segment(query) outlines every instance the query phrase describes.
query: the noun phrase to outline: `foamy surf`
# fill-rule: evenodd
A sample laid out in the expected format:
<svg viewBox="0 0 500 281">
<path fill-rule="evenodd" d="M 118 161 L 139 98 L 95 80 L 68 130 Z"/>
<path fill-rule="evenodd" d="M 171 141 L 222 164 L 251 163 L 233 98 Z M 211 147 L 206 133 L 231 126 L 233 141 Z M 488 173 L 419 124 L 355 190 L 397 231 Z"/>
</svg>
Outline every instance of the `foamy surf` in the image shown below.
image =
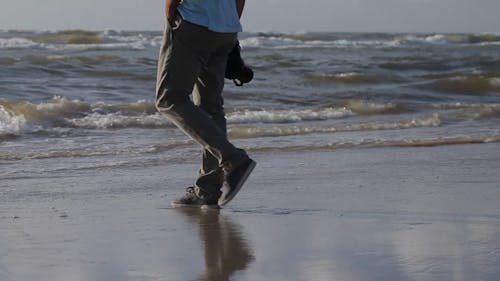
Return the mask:
<svg viewBox="0 0 500 281">
<path fill-rule="evenodd" d="M 145 128 L 169 126 L 170 123 L 167 118 L 156 112 L 152 101 L 140 100 L 136 102 L 112 104 L 101 102 L 89 103 L 78 99 L 71 100 L 64 97 L 56 96 L 49 101 L 37 103 L 25 101 L 16 101 L 0 100 L 0 107 L 3 113 L 3 119 L 16 120 L 16 118 L 32 124 L 55 126 L 66 126 L 80 128 L 116 128 L 139 127 Z M 229 124 L 246 123 L 289 123 L 335 119 L 351 116 L 354 112 L 344 107 L 338 108 L 310 109 L 280 110 L 252 110 L 246 109 L 234 110 L 227 114 L 227 119 Z"/>
<path fill-rule="evenodd" d="M 488 46 L 500 44 L 500 36 L 492 33 L 464 34 L 441 34 L 437 33 L 431 34 L 380 34 L 376 36 L 369 34 L 321 33 L 287 34 L 265 33 L 243 33 L 240 42 L 243 48 L 284 49 L 294 49 L 327 48 L 337 49 L 354 48 L 399 48 L 414 44 L 443 45 L 454 45 L 467 44 Z M 65 31 L 23 32 L 13 32 L 14 37 L 0 38 L 0 49 L 50 49 L 80 51 L 94 50 L 121 49 L 141 50 L 151 47 L 158 47 L 161 43 L 161 32 L 134 32 L 107 30 L 102 32 L 97 32 L 81 30 L 69 30 Z"/>
<path fill-rule="evenodd" d="M 2 106 L 0 106 L 0 138 L 3 136 L 16 135 L 20 134 L 26 125 L 27 122 L 23 115 L 15 115 L 8 111 Z"/>
<path fill-rule="evenodd" d="M 390 130 L 400 130 L 412 128 L 427 127 L 438 127 L 442 123 L 438 113 L 434 113 L 429 116 L 424 116 L 407 120 L 401 120 L 389 122 L 378 121 L 378 122 L 357 123 L 353 122 L 348 124 L 341 124 L 330 126 L 269 126 L 247 126 L 235 125 L 229 127 L 228 132 L 231 137 L 238 138 L 276 137 L 282 136 L 301 135 L 323 133 L 350 132 L 359 131 Z"/>
<path fill-rule="evenodd" d="M 248 110 L 238 111 L 227 114 L 227 119 L 229 123 L 290 123 L 306 121 L 315 121 L 341 118 L 353 115 L 353 112 L 346 108 L 327 108 L 325 109 L 316 109 L 294 110 Z"/>
<path fill-rule="evenodd" d="M 226 116 L 229 125 L 234 125 L 233 132 L 236 136 L 247 138 L 253 136 L 304 134 L 314 132 L 330 132 L 352 130 L 373 130 L 400 129 L 419 126 L 439 126 L 442 121 L 439 111 L 423 117 L 407 118 L 404 114 L 415 113 L 414 105 L 407 105 L 396 103 L 378 103 L 355 99 L 350 99 L 339 102 L 337 107 L 317 108 L 299 108 L 286 110 L 280 109 L 248 109 L 242 108 L 229 110 Z M 76 99 L 71 100 L 65 97 L 56 96 L 47 101 L 39 102 L 0 100 L 0 132 L 4 135 L 11 134 L 16 135 L 33 132 L 53 131 L 54 128 L 109 129 L 140 128 L 160 128 L 173 126 L 167 118 L 156 111 L 152 101 L 142 100 L 126 103 L 115 103 L 95 102 L 91 103 Z M 452 111 L 461 110 L 454 115 L 465 120 L 472 119 L 491 119 L 500 117 L 500 108 L 498 104 L 484 104 L 444 103 L 442 104 L 430 104 L 427 110 Z M 331 121 L 354 118 L 363 116 L 385 116 L 390 121 L 379 121 L 361 122 L 345 121 L 349 124 L 340 126 L 336 124 L 326 128 L 303 125 L 312 122 Z M 285 128 L 281 125 L 274 128 L 267 127 L 272 124 L 292 124 L 291 128 Z"/>
<path fill-rule="evenodd" d="M 131 128 L 135 127 L 140 128 L 153 128 L 170 126 L 171 124 L 165 117 L 158 113 L 152 115 L 142 114 L 133 116 L 129 116 L 118 113 L 101 114 L 99 113 L 92 113 L 82 118 L 75 118 L 67 119 L 68 124 L 76 128 L 99 129 L 108 129 Z"/>
<path fill-rule="evenodd" d="M 316 150 L 445 145 L 497 142 L 500 133 L 499 80 L 498 34 L 436 34 L 335 33 L 325 32 L 288 34 L 270 33 L 239 33 L 244 60 L 255 70 L 255 79 L 247 87 L 236 87 L 228 80 L 225 86 L 224 101 L 230 138 L 238 145 L 256 153 L 270 149 L 291 154 L 296 150 Z M 52 171 L 71 173 L 94 167 L 107 167 L 112 170 L 115 165 L 156 165 L 172 158 L 175 163 L 199 160 L 199 146 L 188 138 L 155 109 L 153 101 L 158 49 L 161 42 L 161 32 L 135 31 L 73 31 L 0 31 L 0 158 L 2 166 L 0 176 L 33 176 L 42 169 L 48 174 Z"/>
<path fill-rule="evenodd" d="M 7 161 L 55 159 L 74 158 L 91 158 L 98 162 L 93 165 L 88 165 L 86 169 L 93 169 L 103 167 L 98 159 L 102 157 L 110 157 L 123 160 L 114 163 L 131 166 L 138 165 L 154 165 L 160 159 L 166 157 L 184 161 L 186 157 L 195 158 L 200 149 L 198 145 L 192 141 L 185 140 L 181 141 L 175 141 L 161 145 L 141 145 L 141 143 L 118 143 L 111 145 L 105 143 L 94 145 L 86 145 L 58 146 L 40 149 L 33 148 L 22 150 L 0 151 L 0 161 Z M 374 138 L 368 136 L 357 139 L 315 136 L 304 142 L 298 138 L 284 139 L 286 134 L 273 135 L 273 141 L 262 141 L 249 143 L 244 147 L 251 152 L 266 152 L 277 151 L 284 153 L 302 151 L 313 151 L 347 149 L 385 148 L 398 147 L 426 147 L 456 145 L 500 143 L 500 134 L 452 135 L 445 137 L 404 137 L 394 138 L 378 137 Z M 66 171 L 72 167 L 64 167 Z"/>
<path fill-rule="evenodd" d="M 383 75 L 375 73 L 348 72 L 335 73 L 310 72 L 304 75 L 306 79 L 313 81 L 324 82 L 335 82 L 349 84 L 368 84 L 372 83 L 377 84 L 377 83 L 398 82 L 402 81 L 402 79 L 395 75 Z"/>
<path fill-rule="evenodd" d="M 385 139 L 371 139 L 355 141 L 348 141 L 332 142 L 325 144 L 294 145 L 284 146 L 267 146 L 255 147 L 250 150 L 262 152 L 283 151 L 323 151 L 344 149 L 365 148 L 372 148 L 409 147 L 429 147 L 453 145 L 500 143 L 500 135 L 485 135 L 483 136 L 455 136 L 447 137 L 425 138 L 419 138 Z"/>
<path fill-rule="evenodd" d="M 35 48 L 40 46 L 40 44 L 26 38 L 18 38 L 14 37 L 16 38 L 0 38 L 0 49 L 20 49 Z"/>
<path fill-rule="evenodd" d="M 131 49 L 141 50 L 153 46 L 158 46 L 159 42 L 159 36 L 137 34 L 119 35 L 119 33 L 101 32 L 95 32 L 80 30 L 70 30 L 68 31 L 45 32 L 35 33 L 25 33 L 26 37 L 0 38 L 0 49 L 39 49 L 75 51 L 103 50 L 110 49 Z"/>
<path fill-rule="evenodd" d="M 286 37 L 266 36 L 254 36 L 240 40 L 241 48 L 256 48 L 279 49 L 299 49 L 324 48 L 328 49 L 363 48 L 369 47 L 374 48 L 386 48 L 397 47 L 398 43 L 399 42 L 390 40 L 386 41 L 382 40 L 349 40 L 343 39 L 331 40 L 298 40 Z"/>
</svg>

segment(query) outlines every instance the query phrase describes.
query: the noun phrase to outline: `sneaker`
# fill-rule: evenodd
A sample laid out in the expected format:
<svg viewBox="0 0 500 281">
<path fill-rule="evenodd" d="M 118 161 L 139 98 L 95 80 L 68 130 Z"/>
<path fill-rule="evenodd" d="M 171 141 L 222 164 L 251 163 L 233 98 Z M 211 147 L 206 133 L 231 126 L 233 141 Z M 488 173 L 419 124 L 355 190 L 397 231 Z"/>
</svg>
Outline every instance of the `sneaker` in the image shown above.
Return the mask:
<svg viewBox="0 0 500 281">
<path fill-rule="evenodd" d="M 229 171 L 226 171 L 225 184 L 225 189 L 218 201 L 218 206 L 223 206 L 230 202 L 241 189 L 243 185 L 255 167 L 256 166 L 256 162 L 249 158 L 238 166 Z"/>
<path fill-rule="evenodd" d="M 176 208 L 177 207 L 203 208 L 208 208 L 217 209 L 219 208 L 218 203 L 218 198 L 211 196 L 205 196 L 201 197 L 195 193 L 195 187 L 188 187 L 184 196 L 176 200 L 171 203 L 172 207 Z"/>
</svg>

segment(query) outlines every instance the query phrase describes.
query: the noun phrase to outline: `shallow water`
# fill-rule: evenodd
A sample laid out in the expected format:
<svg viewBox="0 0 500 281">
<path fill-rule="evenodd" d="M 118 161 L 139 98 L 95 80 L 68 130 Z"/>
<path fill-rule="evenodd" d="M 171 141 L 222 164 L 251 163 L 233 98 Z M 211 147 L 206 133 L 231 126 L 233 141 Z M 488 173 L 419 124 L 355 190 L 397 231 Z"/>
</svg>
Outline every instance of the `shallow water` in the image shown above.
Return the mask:
<svg viewBox="0 0 500 281">
<path fill-rule="evenodd" d="M 474 280 L 497 281 L 499 274 L 500 251 L 499 164 L 499 143 L 479 145 L 365 149 L 267 154 L 257 153 L 255 158 L 259 164 L 243 191 L 226 207 L 219 211 L 207 210 L 173 209 L 168 206 L 169 201 L 183 193 L 183 187 L 192 180 L 197 163 L 160 163 L 147 167 L 110 167 L 98 169 L 78 169 L 76 173 L 53 173 L 50 177 L 5 179 L 0 194 L 0 280 L 17 281 L 75 279 L 80 280 L 144 280 L 150 281 L 203 280 L 207 281 L 236 280 L 308 281 L 313 280 L 383 281 L 422 280 Z"/>
<path fill-rule="evenodd" d="M 246 62 L 255 68 L 255 80 L 240 89 L 227 80 L 225 95 L 229 134 L 236 143 L 252 151 L 324 149 L 442 145 L 498 142 L 500 138 L 500 43 L 498 36 L 491 34 L 416 34 L 308 33 L 302 34 L 242 33 L 240 39 Z M 197 146 L 176 130 L 165 117 L 155 112 L 153 102 L 157 54 L 161 38 L 159 32 L 131 32 L 110 30 L 101 32 L 72 31 L 60 32 L 5 31 L 0 31 L 0 159 L 3 166 L 0 177 L 24 176 L 28 173 L 37 176 L 60 170 L 61 163 L 75 169 L 119 165 L 150 165 L 159 159 L 181 158 L 187 160 L 197 155 Z M 24 167 L 25 173 L 20 172 L 19 165 Z"/>
</svg>

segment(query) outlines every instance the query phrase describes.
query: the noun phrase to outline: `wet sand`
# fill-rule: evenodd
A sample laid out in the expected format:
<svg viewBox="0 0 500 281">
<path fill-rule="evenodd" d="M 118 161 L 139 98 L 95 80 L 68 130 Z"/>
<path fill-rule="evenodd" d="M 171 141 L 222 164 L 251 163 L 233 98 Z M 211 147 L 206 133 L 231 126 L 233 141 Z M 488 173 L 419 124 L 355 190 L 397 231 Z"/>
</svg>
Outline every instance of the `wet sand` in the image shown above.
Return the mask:
<svg viewBox="0 0 500 281">
<path fill-rule="evenodd" d="M 236 280 L 305 280 L 346 280 L 351 281 L 386 280 L 498 280 L 500 271 L 500 144 L 488 144 L 409 148 L 369 149 L 305 152 L 281 154 L 254 154 L 258 164 L 245 189 L 225 208 L 219 211 L 206 211 L 175 209 L 169 208 L 169 201 L 183 193 L 183 187 L 191 183 L 198 163 L 182 163 L 130 169 L 83 170 L 75 174 L 42 178 L 0 179 L 0 281 L 63 280 L 162 280 L 168 281 L 201 280 L 213 281 Z"/>
</svg>

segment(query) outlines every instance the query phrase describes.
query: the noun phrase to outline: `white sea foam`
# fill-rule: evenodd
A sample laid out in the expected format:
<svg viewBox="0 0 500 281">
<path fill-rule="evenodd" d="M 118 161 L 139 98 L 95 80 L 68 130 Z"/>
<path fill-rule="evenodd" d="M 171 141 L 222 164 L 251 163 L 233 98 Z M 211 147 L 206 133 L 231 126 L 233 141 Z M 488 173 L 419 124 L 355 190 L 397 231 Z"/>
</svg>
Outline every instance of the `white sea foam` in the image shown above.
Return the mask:
<svg viewBox="0 0 500 281">
<path fill-rule="evenodd" d="M 441 45 L 447 44 L 451 43 L 451 42 L 447 36 L 442 34 L 424 35 L 416 35 L 410 34 L 412 35 L 408 35 L 398 38 L 396 38 L 396 41 L 406 43 L 430 44 Z"/>
<path fill-rule="evenodd" d="M 90 103 L 78 100 L 70 100 L 66 98 L 57 96 L 50 100 L 40 103 L 3 101 L 2 123 L 4 132 L 19 132 L 21 127 L 27 123 L 33 126 L 41 126 L 47 130 L 55 127 L 96 129 L 137 127 L 142 128 L 152 128 L 172 126 L 166 117 L 156 111 L 152 103 L 144 100 L 129 103 L 117 104 L 107 104 L 102 102 Z M 276 110 L 272 109 L 251 110 L 247 109 L 234 111 L 227 114 L 228 124 L 283 124 L 336 119 L 357 115 L 365 115 L 391 113 L 398 109 L 396 104 L 376 104 L 351 102 L 342 107 L 317 109 L 313 108 L 305 109 Z M 430 122 L 434 122 L 440 118 L 436 117 Z M 417 121 L 421 126 L 422 119 Z M 397 124 L 401 127 L 405 125 Z"/>
<path fill-rule="evenodd" d="M 491 42 L 484 42 L 478 43 L 478 45 L 485 46 L 496 46 L 500 45 L 500 41 L 495 41 Z"/>
<path fill-rule="evenodd" d="M 25 117 L 22 115 L 16 115 L 7 110 L 2 106 L 0 104 L 0 136 L 5 135 L 16 135 L 21 133 L 27 122 Z"/>
<path fill-rule="evenodd" d="M 147 47 L 143 42 L 127 42 L 125 43 L 110 43 L 88 44 L 46 44 L 43 46 L 47 49 L 51 49 L 59 51 L 81 51 L 102 50 L 127 49 L 137 50 L 141 50 Z"/>
<path fill-rule="evenodd" d="M 344 109 L 336 109 L 331 108 L 322 110 L 302 110 L 298 111 L 290 110 L 264 110 L 254 111 L 248 110 L 231 113 L 227 115 L 228 124 L 257 123 L 292 123 L 304 121 L 324 120 L 345 117 L 353 114 L 350 110 Z M 136 127 L 149 128 L 171 126 L 171 124 L 166 117 L 159 113 L 149 114 L 147 113 L 125 114 L 121 110 L 110 113 L 100 113 L 96 112 L 85 115 L 87 116 L 76 118 L 65 118 L 66 122 L 75 127 L 80 128 L 100 129 L 113 128 L 121 128 Z M 111 106 L 102 105 L 98 108 L 94 108 L 94 112 L 104 108 L 111 109 Z"/>
<path fill-rule="evenodd" d="M 26 49 L 37 48 L 61 51 L 76 51 L 97 50 L 120 49 L 124 49 L 141 50 L 151 46 L 156 47 L 161 42 L 161 38 L 142 35 L 143 34 L 126 35 L 128 36 L 116 34 L 117 35 L 103 35 L 103 41 L 101 42 L 80 44 L 55 42 L 38 42 L 34 41 L 29 38 L 20 37 L 4 38 L 0 38 L 0 49 Z"/>
<path fill-rule="evenodd" d="M 272 145 L 249 148 L 250 150 L 259 151 L 266 151 L 268 152 L 276 150 L 282 152 L 287 150 L 296 152 L 297 151 L 329 150 L 356 148 L 371 148 L 394 147 L 427 147 L 453 145 L 466 144 L 495 143 L 500 142 L 500 135 L 470 136 L 461 135 L 461 136 L 437 137 L 415 138 L 396 138 L 386 139 L 382 138 L 354 140 L 315 144 L 310 144 L 284 145 L 280 143 L 280 146 Z"/>
<path fill-rule="evenodd" d="M 150 115 L 144 114 L 133 116 L 127 116 L 118 112 L 116 113 L 103 114 L 97 113 L 93 113 L 86 116 L 82 118 L 77 118 L 67 119 L 68 123 L 76 127 L 81 128 L 97 129 L 118 128 L 141 127 L 141 128 L 148 127 L 159 127 L 168 126 L 170 123 L 165 117 L 158 113 Z"/>
<path fill-rule="evenodd" d="M 324 40 L 299 40 L 283 37 L 274 37 L 258 36 L 256 37 L 251 37 L 240 40 L 240 44 L 243 48 L 247 47 L 254 48 L 286 49 L 301 48 L 336 48 L 359 47 L 393 47 L 398 46 L 399 43 L 395 41 L 373 40 L 351 40 L 343 39 L 326 41 Z"/>
<path fill-rule="evenodd" d="M 396 40 L 409 43 L 426 44 L 440 45 L 453 44 L 467 44 L 490 45 L 496 45 L 500 44 L 500 36 L 496 34 L 485 33 L 483 34 L 443 34 L 421 35 L 416 35 L 412 34 L 401 37 L 396 39 Z"/>
<path fill-rule="evenodd" d="M 80 44 L 61 44 L 39 43 L 34 42 L 28 39 L 22 38 L 14 38 L 4 39 L 0 38 L 0 49 L 24 49 L 37 48 L 53 50 L 60 51 L 76 51 L 99 50 L 125 49 L 140 50 L 144 49 L 157 43 L 158 42 L 140 41 L 136 41 L 113 43 Z"/>
<path fill-rule="evenodd" d="M 428 36 L 424 38 L 425 41 L 430 43 L 439 44 L 448 44 L 449 42 L 445 35 L 439 34 L 435 34 L 437 35 Z"/>
<path fill-rule="evenodd" d="M 126 36 L 120 35 L 111 35 L 105 36 L 105 40 L 115 41 L 120 42 L 148 42 L 146 41 L 150 40 L 143 35 L 141 34 L 137 34 L 135 35 Z"/>
<path fill-rule="evenodd" d="M 500 87 L 500 78 L 496 77 L 494 78 L 490 78 L 489 81 L 492 86 L 496 87 Z"/>
<path fill-rule="evenodd" d="M 422 127 L 440 127 L 441 121 L 439 114 L 436 113 L 407 120 L 399 120 L 382 122 L 378 121 L 363 123 L 357 123 L 343 124 L 332 126 L 315 126 L 295 125 L 291 126 L 287 125 L 283 126 L 230 126 L 229 132 L 233 137 L 242 138 L 270 137 L 311 134 L 318 133 L 332 133 L 337 132 L 360 131 L 391 130 L 398 130 Z"/>
<path fill-rule="evenodd" d="M 0 119 L 1 121 L 0 126 L 1 132 L 10 133 L 22 133 L 22 128 L 27 124 L 35 128 L 39 128 L 33 131 L 50 131 L 55 127 L 99 128 L 153 127 L 167 125 L 166 118 L 158 114 L 154 114 L 153 105 L 143 100 L 131 103 L 117 104 L 107 104 L 99 102 L 93 104 L 78 100 L 70 100 L 64 97 L 56 96 L 49 101 L 38 103 L 10 101 L 0 101 Z"/>
<path fill-rule="evenodd" d="M 353 115 L 352 111 L 345 108 L 327 108 L 320 110 L 313 109 L 297 110 L 249 110 L 234 112 L 227 115 L 227 119 L 229 123 L 288 123 L 304 121 L 324 120 L 340 118 Z"/>
<path fill-rule="evenodd" d="M 111 44 L 109 43 L 128 43 L 128 46 L 131 46 L 137 48 L 145 48 L 155 43 L 154 40 L 155 38 L 152 39 L 150 36 L 147 36 L 140 33 L 139 34 L 129 35 L 123 35 L 120 33 L 109 33 L 104 32 L 104 37 L 105 43 Z"/>
<path fill-rule="evenodd" d="M 155 36 L 157 37 L 153 37 L 150 41 L 150 45 L 153 47 L 157 47 L 161 46 L 163 39 L 163 37 L 161 36 Z"/>
<path fill-rule="evenodd" d="M 40 46 L 40 44 L 28 39 L 24 38 L 21 38 L 16 37 L 12 38 L 0 38 L 0 49 L 21 49 L 32 48 Z"/>
<path fill-rule="evenodd" d="M 495 34 L 405 34 L 394 37 L 388 36 L 374 37 L 372 36 L 368 38 L 359 36 L 342 38 L 342 35 L 326 37 L 318 35 L 310 34 L 307 36 L 299 36 L 292 34 L 252 34 L 248 37 L 244 37 L 239 41 L 242 47 L 273 49 L 318 48 L 381 48 L 400 47 L 401 45 L 416 44 L 431 44 L 435 45 L 456 44 L 468 44 L 491 45 L 500 44 L 500 36 Z M 162 43 L 162 38 L 158 33 L 148 32 L 139 33 L 135 32 L 126 32 L 111 30 L 107 30 L 100 33 L 93 33 L 98 37 L 102 39 L 102 42 L 86 42 L 87 44 L 70 44 L 57 42 L 58 35 L 62 32 L 48 31 L 31 34 L 46 36 L 49 41 L 38 41 L 36 35 L 32 41 L 30 34 L 25 38 L 17 36 L 10 38 L 0 38 L 0 49 L 25 48 L 43 48 L 61 50 L 78 50 L 123 49 L 143 49 L 151 47 L 157 47 Z M 54 35 L 56 39 L 50 38 Z M 79 33 L 75 31 L 77 37 Z M 64 33 L 63 36 L 69 36 Z"/>
</svg>

